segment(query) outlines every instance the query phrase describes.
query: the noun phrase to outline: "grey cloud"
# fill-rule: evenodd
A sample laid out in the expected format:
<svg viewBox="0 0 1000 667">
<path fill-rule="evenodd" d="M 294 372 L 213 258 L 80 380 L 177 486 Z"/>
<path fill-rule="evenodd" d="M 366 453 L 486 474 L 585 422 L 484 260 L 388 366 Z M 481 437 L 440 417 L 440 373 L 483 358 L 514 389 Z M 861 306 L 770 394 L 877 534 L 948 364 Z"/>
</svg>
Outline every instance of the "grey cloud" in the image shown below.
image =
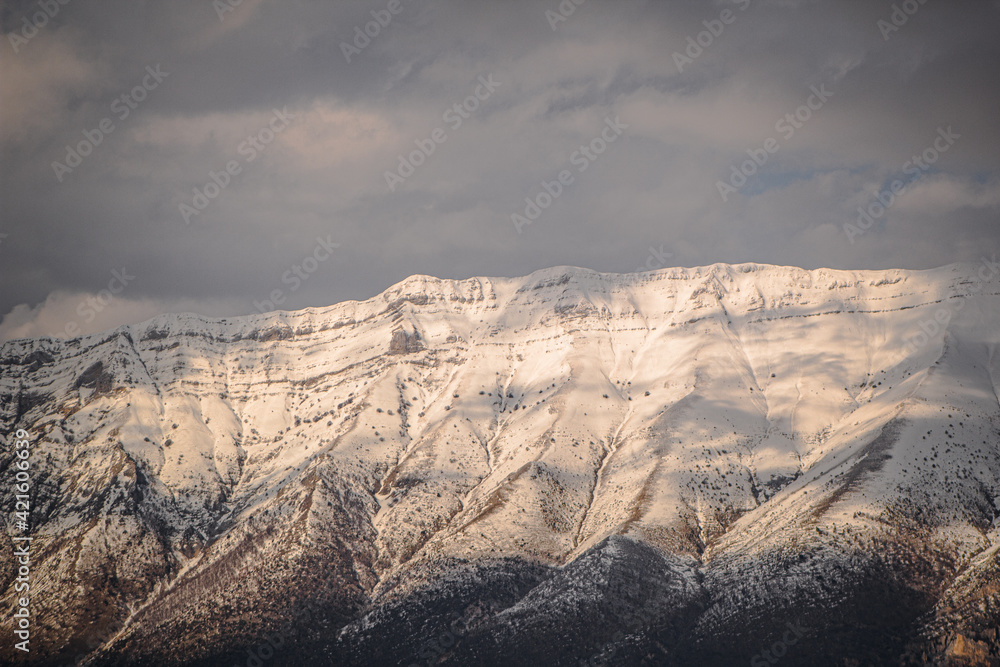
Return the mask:
<svg viewBox="0 0 1000 667">
<path fill-rule="evenodd" d="M 317 236 L 329 234 L 342 245 L 281 307 L 295 308 L 369 296 L 413 272 L 452 277 L 522 274 L 547 265 L 574 264 L 609 271 L 631 271 L 662 245 L 680 265 L 751 261 L 818 267 L 925 267 L 966 260 L 998 244 L 998 182 L 1000 46 L 998 4 L 926 2 L 886 41 L 876 22 L 891 15 L 893 3 L 764 2 L 736 3 L 585 2 L 553 30 L 544 13 L 560 3 L 473 3 L 400 0 L 401 9 L 348 64 L 340 47 L 389 2 L 245 1 L 220 20 L 209 1 L 70 3 L 14 54 L 9 40 L 38 3 L 9 1 L 0 12 L 5 37 L 0 67 L 4 128 L 0 135 L 0 313 L 10 313 L 5 332 L 30 330 L 24 318 L 62 312 L 51 295 L 99 292 L 116 266 L 136 267 L 138 277 L 114 315 L 122 321 L 180 303 L 208 314 L 248 314 L 315 245 Z M 852 245 L 842 227 L 911 156 L 929 146 L 939 126 L 953 126 L 963 137 L 925 175 L 949 184 L 912 193 Z M 720 200 L 715 184 L 775 132 L 775 120 L 806 102 L 810 85 L 828 84 L 835 95 L 727 202 Z M 520 235 L 510 220 L 564 168 L 572 171 L 575 181 Z M 114 117 L 110 104 L 142 80 L 146 66 L 159 64 L 171 74 L 125 120 Z M 618 115 L 630 128 L 582 173 L 570 160 L 574 152 L 597 137 L 605 118 Z M 60 183 L 51 166 L 108 116 L 116 128 Z M 273 109 L 286 107 L 298 117 L 252 163 L 239 150 L 241 142 L 263 130 Z M 242 169 L 189 225 L 178 209 L 233 159 Z M 384 176 L 438 127 L 448 136 L 393 193 Z M 441 115 L 474 92 L 478 78 L 491 73 L 503 84 L 456 130 Z M 728 7 L 736 18 L 680 73 L 672 59 Z"/>
</svg>

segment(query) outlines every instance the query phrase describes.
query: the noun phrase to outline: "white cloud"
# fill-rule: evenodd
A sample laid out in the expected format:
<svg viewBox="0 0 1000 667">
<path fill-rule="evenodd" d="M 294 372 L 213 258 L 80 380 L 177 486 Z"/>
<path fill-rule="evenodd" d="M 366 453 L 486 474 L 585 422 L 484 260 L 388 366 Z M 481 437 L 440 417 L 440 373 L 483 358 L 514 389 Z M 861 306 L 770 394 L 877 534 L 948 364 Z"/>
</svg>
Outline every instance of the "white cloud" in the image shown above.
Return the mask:
<svg viewBox="0 0 1000 667">
<path fill-rule="evenodd" d="M 60 338 L 67 338 L 99 332 L 115 328 L 121 325 L 141 322 L 165 312 L 193 312 L 213 316 L 240 313 L 247 309 L 227 300 L 215 299 L 210 300 L 176 299 L 159 300 L 146 298 L 134 299 L 112 295 L 108 292 L 94 294 L 57 291 L 50 294 L 45 301 L 33 307 L 26 304 L 17 305 L 0 320 L 0 343 L 17 338 L 48 336 Z"/>
<path fill-rule="evenodd" d="M 99 60 L 88 58 L 79 47 L 77 33 L 72 29 L 50 26 L 40 30 L 36 36 L 15 55 L 6 52 L 0 60 L 0 79 L 3 85 L 3 93 L 0 97 L 0 114 L 3 118 L 0 128 L 0 141 L 18 143 L 28 140 L 31 135 L 48 132 L 65 120 L 67 104 L 74 97 L 100 86 L 107 73 L 107 64 Z"/>
<path fill-rule="evenodd" d="M 1000 207 L 1000 181 L 985 183 L 976 183 L 962 178 L 940 174 L 918 181 L 909 192 L 905 192 L 900 198 L 897 210 L 902 213 L 918 213 L 924 215 L 943 215 L 962 208 L 972 208 L 976 209 Z"/>
</svg>

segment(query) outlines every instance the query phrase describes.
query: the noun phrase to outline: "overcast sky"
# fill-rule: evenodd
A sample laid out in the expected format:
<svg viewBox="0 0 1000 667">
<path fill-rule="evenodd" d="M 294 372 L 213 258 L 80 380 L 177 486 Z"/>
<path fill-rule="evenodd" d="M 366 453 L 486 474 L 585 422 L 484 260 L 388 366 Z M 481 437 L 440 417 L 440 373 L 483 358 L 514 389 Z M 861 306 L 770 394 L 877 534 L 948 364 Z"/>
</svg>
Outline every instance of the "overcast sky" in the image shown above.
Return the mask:
<svg viewBox="0 0 1000 667">
<path fill-rule="evenodd" d="M 670 265 L 758 262 L 817 268 L 926 268 L 1000 251 L 1000 2 L 741 0 L 737 2 L 566 1 L 520 2 L 228 0 L 143 1 L 5 0 L 0 11 L 0 152 L 0 338 L 92 332 L 176 310 L 231 316 L 276 307 L 289 310 L 369 297 L 413 273 L 455 278 L 483 275 L 512 276 L 563 263 L 616 273 Z"/>
</svg>

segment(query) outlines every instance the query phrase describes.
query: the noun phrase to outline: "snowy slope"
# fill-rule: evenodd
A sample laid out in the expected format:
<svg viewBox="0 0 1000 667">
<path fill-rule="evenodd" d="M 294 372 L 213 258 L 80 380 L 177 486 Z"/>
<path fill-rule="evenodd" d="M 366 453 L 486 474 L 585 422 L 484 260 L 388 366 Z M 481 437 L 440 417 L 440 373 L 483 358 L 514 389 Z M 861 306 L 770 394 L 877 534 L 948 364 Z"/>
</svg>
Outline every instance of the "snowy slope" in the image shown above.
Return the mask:
<svg viewBox="0 0 1000 667">
<path fill-rule="evenodd" d="M 407 602 L 446 562 L 528 572 L 505 612 L 495 610 L 487 644 L 466 641 L 467 650 L 502 650 L 506 621 L 579 590 L 537 572 L 601 571 L 593 554 L 631 560 L 630 543 L 667 557 L 674 595 L 698 607 L 688 631 L 716 635 L 743 618 L 781 571 L 783 601 L 808 590 L 811 608 L 831 610 L 853 595 L 846 582 L 825 591 L 815 577 L 825 570 L 871 576 L 874 558 L 920 598 L 928 615 L 953 582 L 966 605 L 984 587 L 961 582 L 995 566 L 1000 492 L 1000 279 L 985 266 L 955 265 L 929 271 L 842 271 L 722 264 L 619 276 L 560 266 L 520 278 L 475 278 L 458 282 L 415 275 L 367 302 L 214 321 L 192 315 L 170 315 L 71 341 L 15 340 L 0 347 L 0 416 L 5 434 L 24 427 L 33 437 L 38 493 L 34 523 L 39 614 L 52 654 L 75 655 L 98 625 L 109 662 L 156 654 L 156 637 L 184 633 L 182 656 L 218 655 L 253 642 L 268 620 L 312 599 L 324 619 L 301 643 L 333 656 L 335 629 L 363 655 L 365 624 L 378 629 L 378 609 Z M 533 590 L 536 574 L 561 593 Z M 576 643 L 559 655 L 593 655 Z M 12 454 L 5 448 L 0 467 L 8 475 Z M 2 603 L 12 604 L 14 588 L 5 584 Z M 0 580 L 11 581 L 6 558 Z"/>
</svg>

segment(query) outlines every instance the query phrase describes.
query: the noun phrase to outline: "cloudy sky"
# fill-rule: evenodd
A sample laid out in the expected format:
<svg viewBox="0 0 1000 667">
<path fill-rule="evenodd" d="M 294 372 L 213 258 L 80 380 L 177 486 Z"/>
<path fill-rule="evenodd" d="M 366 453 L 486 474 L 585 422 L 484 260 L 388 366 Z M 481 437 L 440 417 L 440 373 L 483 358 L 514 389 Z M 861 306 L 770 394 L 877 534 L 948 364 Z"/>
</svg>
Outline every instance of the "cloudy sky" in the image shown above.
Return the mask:
<svg viewBox="0 0 1000 667">
<path fill-rule="evenodd" d="M 836 268 L 926 268 L 1000 252 L 1000 2 L 743 0 L 735 2 L 560 1 L 520 2 L 249 0 L 115 1 L 5 0 L 0 6 L 0 338 L 85 333 L 175 310 L 233 316 L 276 307 L 291 309 L 370 297 L 408 275 L 518 275 L 563 263 L 617 273 L 669 265 L 753 262 Z"/>
</svg>

